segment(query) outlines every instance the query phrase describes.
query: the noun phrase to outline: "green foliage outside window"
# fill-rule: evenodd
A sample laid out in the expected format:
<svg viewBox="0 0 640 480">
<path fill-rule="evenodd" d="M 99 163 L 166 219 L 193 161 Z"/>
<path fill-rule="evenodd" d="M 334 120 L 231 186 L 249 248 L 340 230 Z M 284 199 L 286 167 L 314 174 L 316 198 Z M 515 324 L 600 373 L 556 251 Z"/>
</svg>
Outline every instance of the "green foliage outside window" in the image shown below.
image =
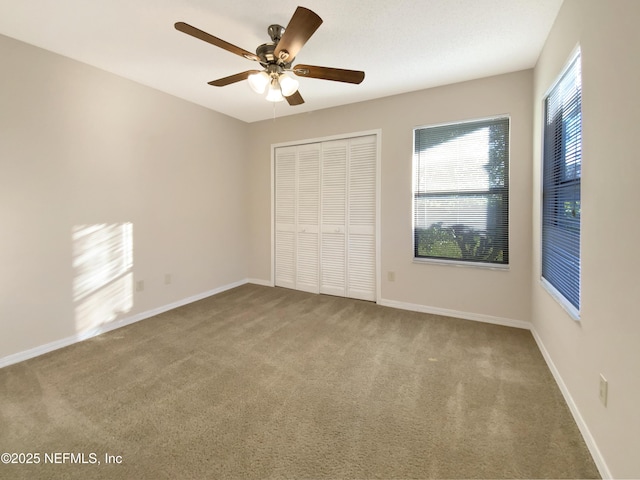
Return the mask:
<svg viewBox="0 0 640 480">
<path fill-rule="evenodd" d="M 416 246 L 419 257 L 439 258 L 492 263 L 502 263 L 504 255 L 503 244 L 494 241 L 495 236 L 489 236 L 480 231 L 461 225 L 455 225 L 445 228 L 441 222 L 424 229 L 416 229 Z"/>
</svg>

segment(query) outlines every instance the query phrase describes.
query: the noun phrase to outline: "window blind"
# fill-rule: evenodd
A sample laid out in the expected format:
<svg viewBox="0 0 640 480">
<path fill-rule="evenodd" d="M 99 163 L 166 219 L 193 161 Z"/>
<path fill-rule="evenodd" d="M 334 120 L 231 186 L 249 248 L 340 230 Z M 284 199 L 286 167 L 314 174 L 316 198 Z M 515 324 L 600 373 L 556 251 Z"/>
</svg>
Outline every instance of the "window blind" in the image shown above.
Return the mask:
<svg viewBox="0 0 640 480">
<path fill-rule="evenodd" d="M 570 64 L 545 100 L 545 120 L 543 145 L 542 252 L 542 277 L 550 284 L 579 311 L 580 305 L 580 228 L 581 206 L 581 158 L 582 154 L 581 73 L 580 56 L 578 55 Z"/>
<path fill-rule="evenodd" d="M 454 124 L 414 129 L 414 257 L 419 258 L 498 264 L 509 264 L 508 231 L 508 219 L 509 117 L 501 117 Z"/>
</svg>

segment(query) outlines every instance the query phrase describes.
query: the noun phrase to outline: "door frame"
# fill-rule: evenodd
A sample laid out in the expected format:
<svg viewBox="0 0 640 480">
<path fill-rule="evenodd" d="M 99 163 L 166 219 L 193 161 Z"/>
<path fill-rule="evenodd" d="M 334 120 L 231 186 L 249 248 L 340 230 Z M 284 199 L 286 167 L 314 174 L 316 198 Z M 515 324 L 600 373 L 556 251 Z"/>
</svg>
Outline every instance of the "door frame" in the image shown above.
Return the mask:
<svg viewBox="0 0 640 480">
<path fill-rule="evenodd" d="M 380 229 L 381 223 L 380 219 L 381 203 L 381 145 L 382 129 L 376 129 L 374 130 L 369 130 L 309 139 L 305 139 L 271 144 L 270 150 L 271 198 L 271 213 L 270 230 L 271 246 L 270 285 L 275 287 L 275 152 L 277 148 L 291 146 L 297 146 L 312 143 L 320 143 L 335 140 L 341 140 L 373 135 L 376 139 L 376 163 L 375 167 L 376 175 L 376 191 L 375 210 L 376 214 L 375 229 L 375 260 L 376 304 L 381 300 L 381 272 Z"/>
</svg>

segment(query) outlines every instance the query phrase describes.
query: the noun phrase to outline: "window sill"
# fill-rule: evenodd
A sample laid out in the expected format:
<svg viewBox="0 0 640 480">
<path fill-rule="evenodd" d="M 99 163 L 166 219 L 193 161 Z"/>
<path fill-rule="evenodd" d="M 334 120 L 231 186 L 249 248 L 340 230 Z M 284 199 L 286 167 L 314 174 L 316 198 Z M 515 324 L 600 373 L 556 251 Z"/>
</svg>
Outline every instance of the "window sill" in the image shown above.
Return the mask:
<svg viewBox="0 0 640 480">
<path fill-rule="evenodd" d="M 574 321 L 580 322 L 580 312 L 555 288 L 547 281 L 543 278 L 540 278 L 539 282 L 543 288 L 554 300 L 560 304 L 560 305 L 566 312 Z"/>
<path fill-rule="evenodd" d="M 501 271 L 505 272 L 510 270 L 510 266 L 497 264 L 476 262 L 467 262 L 452 260 L 445 260 L 422 258 L 413 257 L 413 264 L 426 264 L 448 266 L 467 268 L 474 268 L 479 269 Z"/>
</svg>

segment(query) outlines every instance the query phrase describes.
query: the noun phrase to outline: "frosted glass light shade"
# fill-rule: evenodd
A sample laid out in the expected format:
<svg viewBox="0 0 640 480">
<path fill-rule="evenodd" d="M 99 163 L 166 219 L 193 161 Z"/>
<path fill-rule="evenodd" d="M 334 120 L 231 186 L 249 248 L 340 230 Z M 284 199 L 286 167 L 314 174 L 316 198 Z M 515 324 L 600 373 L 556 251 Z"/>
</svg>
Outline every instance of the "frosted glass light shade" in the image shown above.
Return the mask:
<svg viewBox="0 0 640 480">
<path fill-rule="evenodd" d="M 277 79 L 274 79 L 270 84 L 266 98 L 267 101 L 274 102 L 279 102 L 284 100 Z"/>
<path fill-rule="evenodd" d="M 263 72 L 256 73 L 249 75 L 248 80 L 249 85 L 255 92 L 259 94 L 263 94 L 266 88 L 269 83 L 269 76 L 266 72 L 262 71 Z"/>
<path fill-rule="evenodd" d="M 279 76 L 279 80 L 282 96 L 287 97 L 293 94 L 298 90 L 299 82 L 295 79 L 288 76 L 284 74 Z"/>
</svg>

